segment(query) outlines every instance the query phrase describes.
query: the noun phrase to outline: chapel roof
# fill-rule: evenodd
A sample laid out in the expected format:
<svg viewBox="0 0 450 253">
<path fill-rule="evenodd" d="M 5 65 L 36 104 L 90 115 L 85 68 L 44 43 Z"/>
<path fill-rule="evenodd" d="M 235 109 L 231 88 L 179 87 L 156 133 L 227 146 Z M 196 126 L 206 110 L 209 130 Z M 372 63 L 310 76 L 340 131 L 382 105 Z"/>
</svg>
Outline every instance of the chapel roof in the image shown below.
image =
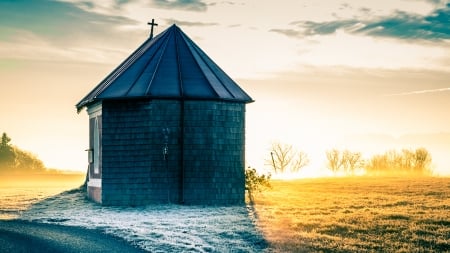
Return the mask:
<svg viewBox="0 0 450 253">
<path fill-rule="evenodd" d="M 148 39 L 75 106 L 79 111 L 89 104 L 106 99 L 124 99 L 147 98 L 199 100 L 220 100 L 246 103 L 253 102 L 252 98 L 243 90 L 188 37 L 179 27 L 174 24 L 170 27 L 152 39 Z"/>
</svg>

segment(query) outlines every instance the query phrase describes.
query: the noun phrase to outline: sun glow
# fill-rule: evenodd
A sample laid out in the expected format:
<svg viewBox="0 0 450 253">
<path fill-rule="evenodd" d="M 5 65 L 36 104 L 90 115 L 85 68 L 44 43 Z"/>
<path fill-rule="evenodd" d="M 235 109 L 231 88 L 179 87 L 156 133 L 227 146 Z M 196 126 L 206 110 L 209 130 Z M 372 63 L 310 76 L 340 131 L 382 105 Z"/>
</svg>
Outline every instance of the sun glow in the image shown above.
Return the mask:
<svg viewBox="0 0 450 253">
<path fill-rule="evenodd" d="M 246 163 L 262 171 L 266 170 L 270 144 L 273 140 L 289 144 L 308 153 L 311 161 L 299 177 L 325 175 L 325 151 L 334 148 L 349 148 L 367 155 L 393 148 L 413 148 L 424 146 L 430 150 L 440 174 L 450 175 L 449 147 L 448 142 L 450 119 L 445 108 L 449 108 L 449 42 L 445 35 L 435 31 L 449 23 L 435 15 L 445 14 L 448 8 L 446 1 L 335 1 L 331 2 L 309 1 L 289 1 L 283 4 L 273 1 L 247 1 L 219 2 L 177 1 L 164 6 L 146 1 L 118 1 L 108 0 L 87 4 L 81 0 L 45 1 L 48 6 L 34 10 L 35 2 L 15 1 L 1 5 L 6 24 L 0 28 L 0 102 L 1 130 L 10 134 L 15 144 L 37 155 L 47 167 L 86 171 L 87 161 L 86 150 L 88 138 L 87 114 L 76 114 L 74 104 L 100 81 L 148 37 L 149 29 L 146 23 L 153 18 L 159 25 L 154 29 L 157 35 L 175 22 L 234 80 L 257 102 L 247 105 L 246 136 Z M 434 20 L 418 38 L 411 38 L 406 31 L 376 36 L 369 33 L 355 32 L 354 27 L 340 26 L 341 20 L 350 20 L 361 26 L 370 21 L 394 21 L 403 15 L 410 17 L 411 26 L 418 21 Z M 305 34 L 295 22 L 316 23 L 331 30 Z M 363 134 L 373 135 L 364 145 L 352 145 L 350 137 Z M 58 15 L 42 15 L 48 9 L 57 10 Z M 69 25 L 71 29 L 61 32 L 59 22 Z M 384 142 L 373 136 L 380 133 L 394 138 L 380 137 Z M 420 134 L 422 139 L 414 137 L 408 138 L 402 136 Z M 28 17 L 35 22 L 22 22 Z M 190 7 L 197 7 L 202 11 L 193 11 Z M 436 34 L 436 40 L 426 35 Z"/>
<path fill-rule="evenodd" d="M 335 176 L 331 171 L 324 169 L 317 169 L 310 166 L 309 166 L 302 169 L 298 172 L 290 172 L 290 171 L 282 173 L 275 173 L 271 174 L 271 178 L 277 180 L 292 180 L 299 179 L 314 178 L 331 177 Z"/>
</svg>

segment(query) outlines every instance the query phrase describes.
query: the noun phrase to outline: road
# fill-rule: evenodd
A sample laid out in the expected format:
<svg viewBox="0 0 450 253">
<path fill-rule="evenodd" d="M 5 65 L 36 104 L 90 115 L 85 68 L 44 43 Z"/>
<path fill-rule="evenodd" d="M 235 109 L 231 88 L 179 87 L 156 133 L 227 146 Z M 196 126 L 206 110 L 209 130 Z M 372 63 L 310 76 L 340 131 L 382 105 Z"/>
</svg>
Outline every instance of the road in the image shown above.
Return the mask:
<svg viewBox="0 0 450 253">
<path fill-rule="evenodd" d="M 104 234 L 98 230 L 91 230 L 82 228 L 29 222 L 13 220 L 14 221 L 0 221 L 0 253 L 7 253 L 12 252 L 16 253 L 27 252 L 62 252 L 66 253 L 93 252 L 145 252 L 130 245 L 125 241 L 119 238 Z"/>
</svg>

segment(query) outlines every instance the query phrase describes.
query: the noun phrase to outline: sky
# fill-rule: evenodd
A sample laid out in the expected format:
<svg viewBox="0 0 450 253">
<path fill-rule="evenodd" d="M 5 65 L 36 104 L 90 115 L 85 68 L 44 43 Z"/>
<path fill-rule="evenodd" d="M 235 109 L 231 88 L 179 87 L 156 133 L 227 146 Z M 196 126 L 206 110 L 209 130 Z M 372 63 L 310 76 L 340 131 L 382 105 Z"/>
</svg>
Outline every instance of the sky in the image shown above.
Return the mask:
<svg viewBox="0 0 450 253">
<path fill-rule="evenodd" d="M 8 133 L 14 144 L 37 155 L 48 167 L 68 170 L 87 171 L 88 117 L 84 110 L 78 114 L 74 105 L 79 101 L 141 44 L 149 37 L 148 23 L 153 17 L 158 25 L 154 31 L 156 35 L 175 23 L 256 101 L 247 105 L 246 132 L 246 159 L 248 165 L 263 170 L 269 156 L 271 143 L 276 141 L 292 145 L 308 154 L 311 161 L 305 173 L 318 174 L 325 171 L 325 151 L 335 148 L 359 151 L 366 157 L 392 149 L 425 147 L 432 153 L 435 172 L 441 175 L 450 175 L 450 1 L 432 0 L 381 0 L 377 1 L 347 0 L 318 1 L 306 0 L 259 1 L 178 0 L 0 0 L 0 132 Z"/>
</svg>

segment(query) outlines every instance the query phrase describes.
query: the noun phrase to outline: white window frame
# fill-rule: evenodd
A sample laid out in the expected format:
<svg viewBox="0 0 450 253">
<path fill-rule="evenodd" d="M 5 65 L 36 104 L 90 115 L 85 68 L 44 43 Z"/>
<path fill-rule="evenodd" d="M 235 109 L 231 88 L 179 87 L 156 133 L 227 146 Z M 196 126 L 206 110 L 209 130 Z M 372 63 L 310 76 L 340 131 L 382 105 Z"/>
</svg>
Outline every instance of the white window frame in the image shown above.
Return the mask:
<svg viewBox="0 0 450 253">
<path fill-rule="evenodd" d="M 93 170 L 94 174 L 99 174 L 100 172 L 100 166 L 99 162 L 100 154 L 100 134 L 99 121 L 98 123 L 99 118 L 102 114 L 102 105 L 103 104 L 99 103 L 89 107 L 87 111 L 89 116 L 89 119 L 95 118 L 94 129 L 93 137 L 94 139 L 94 147 L 88 152 L 90 153 L 89 162 L 93 160 Z"/>
<path fill-rule="evenodd" d="M 95 117 L 94 126 L 93 140 L 94 144 L 93 149 L 93 166 L 94 172 L 95 174 L 99 174 L 99 169 L 100 163 L 99 165 L 100 151 L 100 139 L 98 117 Z"/>
</svg>

